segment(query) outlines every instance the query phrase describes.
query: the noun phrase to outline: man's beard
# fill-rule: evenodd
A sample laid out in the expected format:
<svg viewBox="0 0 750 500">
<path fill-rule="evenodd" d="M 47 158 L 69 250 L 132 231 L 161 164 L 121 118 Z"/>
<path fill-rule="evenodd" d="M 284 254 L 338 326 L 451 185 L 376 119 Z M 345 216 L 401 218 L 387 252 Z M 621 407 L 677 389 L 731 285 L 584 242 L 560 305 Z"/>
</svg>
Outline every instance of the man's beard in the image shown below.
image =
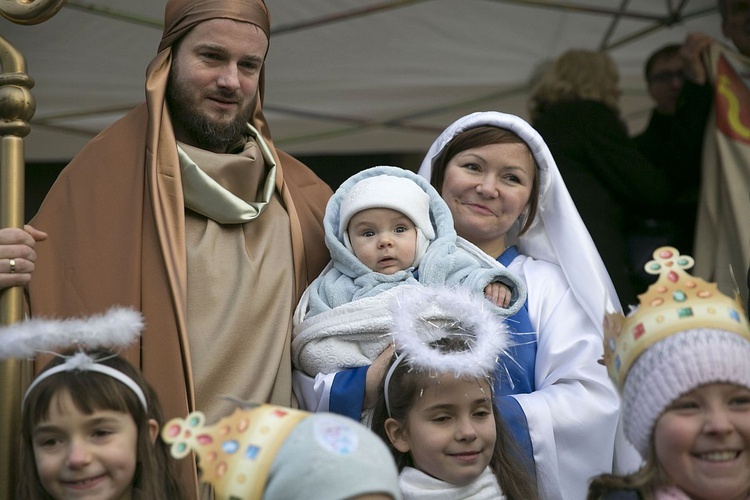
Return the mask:
<svg viewBox="0 0 750 500">
<path fill-rule="evenodd" d="M 171 71 L 169 79 L 166 96 L 172 120 L 177 124 L 191 137 L 194 146 L 211 151 L 224 152 L 230 147 L 239 142 L 254 111 L 257 97 L 252 100 L 249 106 L 241 110 L 232 121 L 225 123 L 215 121 L 194 109 L 188 103 L 192 102 L 192 96 L 175 77 L 175 71 Z M 224 94 L 220 97 L 230 98 L 233 96 Z"/>
</svg>

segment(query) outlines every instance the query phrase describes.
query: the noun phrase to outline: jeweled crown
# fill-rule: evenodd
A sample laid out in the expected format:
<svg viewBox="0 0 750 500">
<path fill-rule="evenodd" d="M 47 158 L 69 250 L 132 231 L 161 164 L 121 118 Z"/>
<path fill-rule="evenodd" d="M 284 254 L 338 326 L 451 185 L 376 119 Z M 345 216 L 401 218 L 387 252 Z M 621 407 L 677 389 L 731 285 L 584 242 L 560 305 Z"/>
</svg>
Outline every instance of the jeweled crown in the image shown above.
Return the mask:
<svg viewBox="0 0 750 500">
<path fill-rule="evenodd" d="M 719 329 L 734 333 L 750 340 L 750 328 L 738 295 L 733 299 L 718 291 L 717 285 L 691 275 L 685 271 L 694 265 L 693 257 L 679 254 L 678 250 L 672 247 L 661 247 L 653 253 L 654 260 L 648 262 L 644 267 L 649 274 L 658 274 L 660 278 L 638 297 L 641 304 L 626 317 L 619 313 L 606 314 L 604 321 L 604 360 L 611 378 L 618 388 L 622 389 L 627 374 L 631 366 L 641 353 L 651 345 L 675 333 L 698 328 Z"/>
<path fill-rule="evenodd" d="M 205 415 L 198 411 L 191 413 L 185 419 L 175 418 L 163 425 L 162 436 L 166 443 L 171 444 L 170 453 L 174 458 L 183 459 L 193 451 L 198 455 L 202 475 L 201 480 L 213 486 L 217 500 L 233 499 L 242 500 L 261 498 L 273 460 L 287 436 L 298 423 L 311 414 L 300 410 L 265 404 L 238 408 L 230 415 L 210 426 L 205 425 Z"/>
</svg>

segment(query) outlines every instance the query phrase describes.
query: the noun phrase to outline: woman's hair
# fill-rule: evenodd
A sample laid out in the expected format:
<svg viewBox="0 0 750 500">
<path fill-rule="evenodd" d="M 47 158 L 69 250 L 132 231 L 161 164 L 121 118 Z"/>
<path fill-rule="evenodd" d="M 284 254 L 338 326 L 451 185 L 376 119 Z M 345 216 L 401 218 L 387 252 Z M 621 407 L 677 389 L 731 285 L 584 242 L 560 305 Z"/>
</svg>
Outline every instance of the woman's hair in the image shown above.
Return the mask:
<svg viewBox="0 0 750 500">
<path fill-rule="evenodd" d="M 618 84 L 619 80 L 619 74 L 615 63 L 608 53 L 601 51 L 579 50 L 569 50 L 561 55 L 542 76 L 530 99 L 529 110 L 532 121 L 536 119 L 546 106 L 562 101 L 571 101 L 584 99 L 602 102 L 617 112 L 619 108 L 618 102 L 619 96 Z"/>
<path fill-rule="evenodd" d="M 631 474 L 625 475 L 602 474 L 592 479 L 586 500 L 599 500 L 606 499 L 609 493 L 623 490 L 636 492 L 641 500 L 654 500 L 654 491 L 669 484 L 666 476 L 658 464 L 656 457 L 655 446 L 652 441 L 645 462 L 639 470 Z"/>
<path fill-rule="evenodd" d="M 495 475 L 503 493 L 509 500 L 534 500 L 538 498 L 532 464 L 528 461 L 493 404 L 493 413 L 497 435 L 492 457 L 489 466 Z M 421 391 L 429 381 L 431 374 L 423 370 L 419 370 L 409 365 L 408 360 L 401 360 L 389 379 L 389 389 L 388 400 L 390 408 L 390 416 L 402 423 L 406 422 L 408 413 L 417 400 Z M 388 446 L 394 458 L 399 471 L 405 467 L 414 465 L 410 453 L 402 453 L 394 447 L 385 431 L 385 421 L 389 418 L 383 381 L 380 386 L 378 400 L 373 410 L 372 429 Z M 444 352 L 455 352 L 466 348 L 466 342 L 461 339 L 451 338 L 444 338 L 432 343 L 433 347 L 439 348 Z M 457 344 L 465 346 L 461 349 L 456 349 Z M 488 380 L 491 389 L 492 381 Z M 390 365 L 395 362 L 395 356 Z"/>
<path fill-rule="evenodd" d="M 157 396 L 140 372 L 124 359 L 105 351 L 93 351 L 88 354 L 100 363 L 116 369 L 134 381 L 145 393 L 148 412 L 134 391 L 121 382 L 111 376 L 94 371 L 62 371 L 43 380 L 28 394 L 22 410 L 19 486 L 19 498 L 48 499 L 52 498 L 41 486 L 36 466 L 33 448 L 33 433 L 36 426 L 49 416 L 50 405 L 54 397 L 66 391 L 77 409 L 88 416 L 99 410 L 106 410 L 126 413 L 133 418 L 137 428 L 136 467 L 132 485 L 140 498 L 159 500 L 182 498 L 182 490 L 177 481 L 173 462 L 169 455 L 168 447 L 159 434 L 153 443 L 150 433 L 149 420 L 154 419 L 160 427 L 165 423 Z M 46 371 L 65 362 L 66 358 L 56 357 L 45 366 Z"/>
<path fill-rule="evenodd" d="M 523 235 L 533 223 L 539 205 L 539 179 L 538 166 L 526 142 L 513 132 L 506 129 L 488 125 L 484 125 L 466 130 L 455 136 L 443 149 L 433 162 L 432 172 L 430 181 L 433 187 L 441 194 L 446 170 L 449 162 L 458 154 L 467 150 L 473 149 L 496 144 L 522 144 L 527 149 L 534 166 L 534 173 L 529 203 L 529 210 L 518 235 Z"/>
</svg>

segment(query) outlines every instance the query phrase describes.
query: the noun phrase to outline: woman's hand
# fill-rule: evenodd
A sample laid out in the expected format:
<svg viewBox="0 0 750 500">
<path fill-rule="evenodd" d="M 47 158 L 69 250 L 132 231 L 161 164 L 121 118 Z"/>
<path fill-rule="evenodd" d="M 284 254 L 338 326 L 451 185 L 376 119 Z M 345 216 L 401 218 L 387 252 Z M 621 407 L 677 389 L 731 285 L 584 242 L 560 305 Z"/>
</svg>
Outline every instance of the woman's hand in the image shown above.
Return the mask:
<svg viewBox="0 0 750 500">
<path fill-rule="evenodd" d="M 385 375 L 391 359 L 394 353 L 394 347 L 392 343 L 375 359 L 368 369 L 366 375 L 365 397 L 363 405 L 363 409 L 369 409 L 374 407 L 378 398 L 378 390 Z"/>
<path fill-rule="evenodd" d="M 47 234 L 27 224 L 24 229 L 14 228 L 6 228 L 0 229 L 0 290 L 11 287 L 27 285 L 31 280 L 31 275 L 34 270 L 37 256 L 34 247 L 36 242 L 43 241 L 47 238 Z"/>
</svg>

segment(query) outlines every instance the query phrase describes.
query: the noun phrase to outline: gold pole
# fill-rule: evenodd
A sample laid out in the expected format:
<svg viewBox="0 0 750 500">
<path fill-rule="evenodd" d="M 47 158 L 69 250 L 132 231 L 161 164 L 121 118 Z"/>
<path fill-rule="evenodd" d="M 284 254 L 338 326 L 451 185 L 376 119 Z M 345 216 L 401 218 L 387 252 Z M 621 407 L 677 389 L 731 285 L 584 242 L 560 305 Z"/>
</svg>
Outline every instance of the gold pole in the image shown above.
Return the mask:
<svg viewBox="0 0 750 500">
<path fill-rule="evenodd" d="M 35 113 L 35 102 L 30 90 L 35 82 L 27 75 L 25 58 L 4 38 L 0 35 L 0 62 L 3 72 L 0 76 L 0 228 L 11 227 L 21 228 L 24 223 L 24 150 L 23 139 L 30 131 L 29 122 Z M 23 388 L 28 381 L 29 363 L 19 360 L 6 360 L 0 364 L 0 500 L 14 500 L 18 476 L 18 453 L 19 449 L 21 396 Z M 64 0 L 0 0 L 0 14 L 12 21 L 21 24 L 37 24 L 53 16 L 64 5 Z M 6 325 L 21 321 L 24 315 L 23 287 L 14 287 L 0 291 L 0 324 Z"/>
</svg>

